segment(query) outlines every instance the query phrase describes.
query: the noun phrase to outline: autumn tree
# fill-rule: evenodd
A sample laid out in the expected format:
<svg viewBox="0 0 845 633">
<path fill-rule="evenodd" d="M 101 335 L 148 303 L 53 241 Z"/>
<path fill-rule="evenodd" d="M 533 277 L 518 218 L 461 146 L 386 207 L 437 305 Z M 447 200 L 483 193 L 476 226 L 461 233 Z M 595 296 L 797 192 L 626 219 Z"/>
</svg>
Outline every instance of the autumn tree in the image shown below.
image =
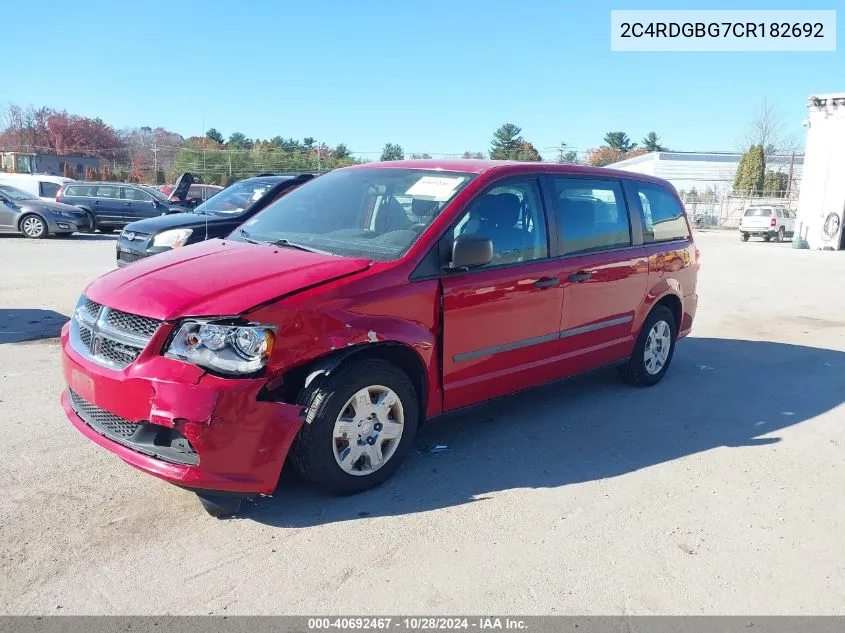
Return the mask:
<svg viewBox="0 0 845 633">
<path fill-rule="evenodd" d="M 594 166 L 606 166 L 630 158 L 642 155 L 647 152 L 643 149 L 635 149 L 627 152 L 611 147 L 603 146 L 598 148 L 588 151 L 585 157 L 585 163 Z"/>
<path fill-rule="evenodd" d="M 666 148 L 662 145 L 658 136 L 653 130 L 645 136 L 641 142 L 641 146 L 648 152 L 657 152 L 666 151 Z"/>
<path fill-rule="evenodd" d="M 519 161 L 542 161 L 542 157 L 538 151 L 530 142 L 523 140 L 518 147 L 515 154 L 515 159 Z"/>
<path fill-rule="evenodd" d="M 385 144 L 380 157 L 381 161 L 387 161 L 404 160 L 404 152 L 401 145 L 388 142 Z"/>
</svg>

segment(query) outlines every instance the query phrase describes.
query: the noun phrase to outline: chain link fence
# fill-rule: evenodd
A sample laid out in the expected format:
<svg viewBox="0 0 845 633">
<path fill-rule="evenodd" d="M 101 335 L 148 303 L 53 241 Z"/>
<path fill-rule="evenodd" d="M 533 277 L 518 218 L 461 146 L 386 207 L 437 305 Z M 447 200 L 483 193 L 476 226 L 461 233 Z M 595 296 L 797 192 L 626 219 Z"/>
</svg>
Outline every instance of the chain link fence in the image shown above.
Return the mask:
<svg viewBox="0 0 845 633">
<path fill-rule="evenodd" d="M 682 196 L 688 215 L 697 228 L 728 229 L 737 229 L 742 217 L 749 206 L 775 206 L 784 207 L 790 211 L 797 212 L 798 195 L 797 191 L 776 191 L 763 196 L 735 195 L 730 192 L 724 193 L 705 200 L 688 194 Z"/>
</svg>

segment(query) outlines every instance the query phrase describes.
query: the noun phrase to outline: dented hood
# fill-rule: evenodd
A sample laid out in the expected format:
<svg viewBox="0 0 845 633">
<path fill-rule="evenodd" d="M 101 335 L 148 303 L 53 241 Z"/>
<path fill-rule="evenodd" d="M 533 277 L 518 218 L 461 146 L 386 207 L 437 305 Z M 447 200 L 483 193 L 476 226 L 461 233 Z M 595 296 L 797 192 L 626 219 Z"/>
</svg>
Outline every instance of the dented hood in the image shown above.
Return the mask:
<svg viewBox="0 0 845 633">
<path fill-rule="evenodd" d="M 300 251 L 289 248 L 215 239 L 152 256 L 106 274 L 91 283 L 84 293 L 91 299 L 106 306 L 130 313 L 166 320 L 189 316 L 227 316 L 239 314 L 257 305 L 292 293 L 367 269 L 372 262 L 367 259 L 353 259 Z"/>
</svg>

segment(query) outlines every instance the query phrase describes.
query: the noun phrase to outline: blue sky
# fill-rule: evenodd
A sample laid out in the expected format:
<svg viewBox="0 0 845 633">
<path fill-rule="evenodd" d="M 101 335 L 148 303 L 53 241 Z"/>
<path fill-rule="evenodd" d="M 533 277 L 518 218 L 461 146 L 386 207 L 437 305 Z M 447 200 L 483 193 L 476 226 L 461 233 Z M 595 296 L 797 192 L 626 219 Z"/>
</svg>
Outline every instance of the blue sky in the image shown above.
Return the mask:
<svg viewBox="0 0 845 633">
<path fill-rule="evenodd" d="M 3 49 L 8 53 L 0 71 L 0 103 L 39 104 L 101 118 L 114 126 L 163 126 L 189 137 L 213 126 L 227 135 L 236 129 L 251 137 L 313 137 L 330 145 L 344 141 L 353 151 L 374 157 L 386 141 L 400 143 L 407 152 L 452 153 L 487 150 L 493 132 L 502 122 L 515 122 L 547 158 L 561 141 L 582 151 L 600 144 L 605 131 L 622 129 L 638 141 L 652 129 L 674 150 L 733 150 L 756 105 L 764 98 L 776 104 L 789 128 L 801 137 L 807 95 L 845 89 L 845 43 L 834 53 L 610 53 L 610 9 L 732 9 L 795 9 L 796 2 L 700 2 L 581 2 L 545 0 L 502 1 L 460 0 L 326 2 L 251 0 L 241 3 L 210 1 L 191 3 L 153 0 L 142 3 L 58 3 L 9 2 L 4 8 Z M 839 3 L 827 2 L 799 8 L 832 9 Z M 841 33 L 845 9 L 837 17 Z"/>
</svg>

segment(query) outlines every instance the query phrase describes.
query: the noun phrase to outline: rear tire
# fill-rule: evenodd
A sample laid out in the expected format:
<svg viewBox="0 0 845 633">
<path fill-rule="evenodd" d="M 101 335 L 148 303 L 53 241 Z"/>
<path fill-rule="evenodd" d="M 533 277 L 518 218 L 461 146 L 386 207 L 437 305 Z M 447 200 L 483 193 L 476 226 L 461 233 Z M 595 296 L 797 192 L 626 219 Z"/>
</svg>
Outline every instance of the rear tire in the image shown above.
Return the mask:
<svg viewBox="0 0 845 633">
<path fill-rule="evenodd" d="M 780 227 L 776 235 L 775 241 L 779 242 L 784 242 L 785 238 L 785 231 L 783 227 Z"/>
<path fill-rule="evenodd" d="M 763 236 L 763 240 L 766 242 L 768 242 L 771 240 L 772 236 L 768 234 L 767 234 Z"/>
<path fill-rule="evenodd" d="M 302 477 L 331 494 L 344 495 L 357 493 L 381 484 L 397 470 L 411 449 L 421 416 L 418 394 L 408 376 L 392 363 L 379 359 L 364 359 L 343 365 L 326 376 L 314 379 L 299 395 L 298 402 L 307 408 L 306 418 L 290 452 L 291 462 Z M 382 403 L 381 396 L 391 397 L 392 406 Z"/>
<path fill-rule="evenodd" d="M 620 374 L 625 381 L 634 386 L 641 387 L 646 387 L 655 385 L 664 377 L 671 363 L 674 354 L 677 332 L 677 327 L 672 312 L 665 305 L 658 305 L 649 314 L 642 326 L 631 356 L 625 364 L 619 367 Z"/>
<path fill-rule="evenodd" d="M 749 240 L 750 236 L 748 233 L 742 232 L 741 235 L 741 239 L 743 242 L 747 242 Z"/>
</svg>

